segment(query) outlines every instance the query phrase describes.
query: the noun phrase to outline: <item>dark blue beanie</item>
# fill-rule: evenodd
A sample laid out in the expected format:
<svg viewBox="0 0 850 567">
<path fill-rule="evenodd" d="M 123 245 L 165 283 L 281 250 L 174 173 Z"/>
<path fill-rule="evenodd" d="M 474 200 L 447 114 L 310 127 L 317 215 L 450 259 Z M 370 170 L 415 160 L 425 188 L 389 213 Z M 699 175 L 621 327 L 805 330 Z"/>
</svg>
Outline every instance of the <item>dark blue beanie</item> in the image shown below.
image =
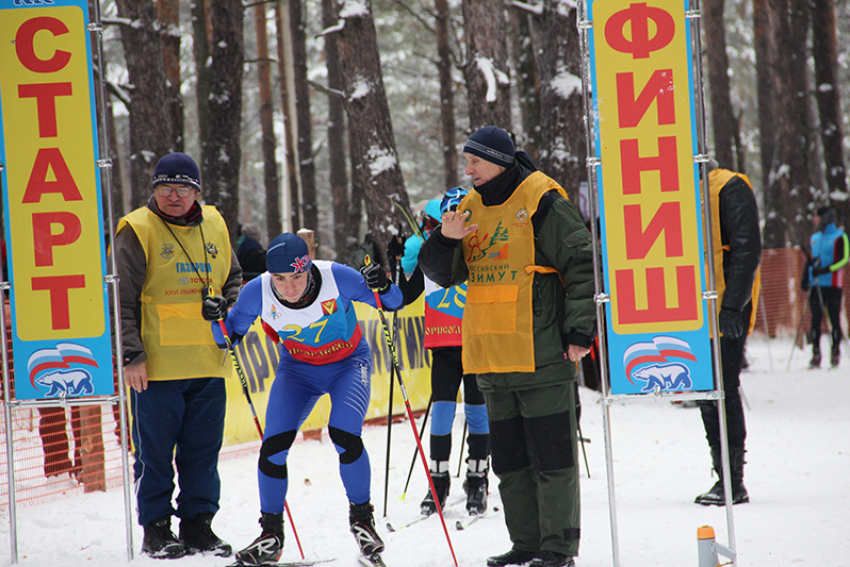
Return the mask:
<svg viewBox="0 0 850 567">
<path fill-rule="evenodd" d="M 155 169 L 152 186 L 155 188 L 157 185 L 166 183 L 188 185 L 200 191 L 200 174 L 199 169 L 195 161 L 189 156 L 183 153 L 175 152 L 162 157 L 158 162 Z"/>
<path fill-rule="evenodd" d="M 268 248 L 266 258 L 266 270 L 271 273 L 280 273 L 303 272 L 310 270 L 312 263 L 307 244 L 301 237 L 291 233 L 283 233 L 271 241 Z"/>
<path fill-rule="evenodd" d="M 504 130 L 495 126 L 486 126 L 475 132 L 468 140 L 463 148 L 463 153 L 470 153 L 502 167 L 509 168 L 515 164 L 515 147 L 509 134 Z"/>
</svg>

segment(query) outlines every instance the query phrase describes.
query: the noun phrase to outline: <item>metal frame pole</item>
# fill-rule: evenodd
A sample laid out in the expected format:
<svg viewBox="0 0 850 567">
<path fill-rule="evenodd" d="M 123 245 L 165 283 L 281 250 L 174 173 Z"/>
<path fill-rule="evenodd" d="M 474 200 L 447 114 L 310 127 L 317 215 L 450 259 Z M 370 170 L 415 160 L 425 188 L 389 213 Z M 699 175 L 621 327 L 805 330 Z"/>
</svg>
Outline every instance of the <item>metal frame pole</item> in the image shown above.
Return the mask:
<svg viewBox="0 0 850 567">
<path fill-rule="evenodd" d="M 4 280 L 0 285 L 0 296 L 4 302 L 0 313 L 0 329 L 2 329 L 2 360 L 3 382 L 4 413 L 6 432 L 7 467 L 9 483 L 9 490 L 8 494 L 9 502 L 10 547 L 11 555 L 11 563 L 15 565 L 18 561 L 17 552 L 17 528 L 14 463 L 13 450 L 13 424 L 11 415 L 12 409 L 9 374 L 10 370 L 6 328 L 5 291 L 11 288 L 10 282 Z"/>
<path fill-rule="evenodd" d="M 120 310 L 119 283 L 114 254 L 109 254 L 108 273 L 104 279 L 105 284 L 112 286 L 113 330 L 113 338 L 114 358 L 118 375 L 118 394 L 123 482 L 125 513 L 125 527 L 128 563 L 133 560 L 132 505 L 132 495 L 129 472 L 129 459 L 128 455 L 129 443 L 127 411 L 127 399 L 122 360 L 122 340 Z M 95 0 L 93 4 L 95 21 L 89 24 L 89 31 L 96 32 L 96 45 L 101 107 L 98 111 L 99 157 L 97 165 L 101 170 L 101 178 L 102 196 L 106 197 L 108 214 L 109 232 L 111 236 L 114 228 L 114 211 L 112 195 L 112 164 L 110 156 L 110 147 L 106 116 L 106 92 L 103 47 L 103 30 L 100 0 Z"/>
<path fill-rule="evenodd" d="M 701 30 L 701 14 L 699 0 L 689 0 L 691 10 L 685 15 L 691 21 L 691 35 L 693 60 L 692 65 L 694 73 L 698 154 L 693 161 L 700 163 L 702 183 L 702 195 L 704 227 L 703 228 L 707 269 L 706 290 L 702 297 L 707 300 L 710 314 L 709 324 L 714 362 L 714 372 L 715 388 L 718 394 L 717 402 L 721 450 L 721 465 L 724 472 L 723 478 L 729 549 L 736 550 L 730 467 L 723 378 L 719 328 L 717 317 L 717 294 L 715 286 L 713 243 L 711 236 L 712 219 L 708 183 L 705 124 L 705 106 L 702 69 Z M 738 563 L 734 556 L 732 562 L 733 566 Z"/>
<path fill-rule="evenodd" d="M 586 145 L 588 157 L 586 161 L 588 180 L 588 195 L 592 245 L 595 298 L 599 333 L 600 381 L 602 392 L 602 413 L 606 460 L 606 467 L 613 561 L 614 567 L 619 567 L 619 537 L 617 516 L 609 403 L 610 392 L 605 317 L 605 304 L 609 301 L 609 297 L 604 291 L 599 259 L 600 247 L 597 220 L 598 181 L 596 176 L 597 168 L 601 166 L 601 160 L 596 157 L 592 124 L 593 108 L 592 97 L 589 91 L 590 79 L 590 69 L 589 34 L 593 27 L 593 23 L 587 19 L 587 0 L 577 2 L 577 26 L 579 34 L 582 57 L 582 80 Z"/>
</svg>

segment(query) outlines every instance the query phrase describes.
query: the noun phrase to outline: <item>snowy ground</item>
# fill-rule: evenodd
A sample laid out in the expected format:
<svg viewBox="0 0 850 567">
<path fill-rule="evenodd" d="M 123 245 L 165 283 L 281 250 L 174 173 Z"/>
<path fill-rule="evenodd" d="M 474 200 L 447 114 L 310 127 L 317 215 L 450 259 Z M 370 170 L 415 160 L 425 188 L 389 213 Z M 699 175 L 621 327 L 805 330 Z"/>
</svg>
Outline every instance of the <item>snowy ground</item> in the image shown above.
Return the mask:
<svg viewBox="0 0 850 567">
<path fill-rule="evenodd" d="M 845 349 L 842 370 L 806 371 L 808 352 L 795 351 L 790 371 L 785 372 L 791 341 L 751 341 L 748 351 L 753 365 L 741 378 L 748 403 L 747 419 L 749 430 L 746 479 L 752 502 L 733 508 L 740 566 L 850 567 L 850 439 L 850 356 Z M 621 566 L 698 566 L 696 528 L 707 524 L 714 527 L 719 542 L 728 543 L 725 508 L 695 506 L 693 497 L 714 484 L 698 409 L 685 409 L 666 402 L 613 405 L 611 415 Z M 62 501 L 18 509 L 18 556 L 21 566 L 113 566 L 127 563 L 122 489 L 109 492 L 76 496 Z M 336 559 L 328 566 L 356 566 L 356 547 L 347 525 L 347 505 L 337 473 L 337 456 L 327 438 L 320 441 L 298 442 L 291 452 L 289 464 L 291 483 L 289 502 L 307 559 Z M 613 559 L 601 410 L 596 393 L 582 388 L 582 433 L 592 441 L 587 447 L 590 479 L 582 462 L 582 538 L 578 567 L 611 566 Z M 369 426 L 363 435 L 373 463 L 372 498 L 387 547 L 384 557 L 390 567 L 449 567 L 454 564 L 437 516 L 395 533 L 387 533 L 382 519 L 387 428 Z M 222 508 L 213 525 L 218 535 L 240 548 L 258 536 L 255 455 L 221 462 Z M 419 461 L 405 501 L 400 500 L 414 446 L 410 424 L 406 422 L 393 425 L 388 512 L 388 519 L 398 523 L 415 516 L 426 485 Z M 459 566 L 483 566 L 487 556 L 510 548 L 501 514 L 485 518 L 463 531 L 455 531 L 454 522 L 461 517 L 460 507 L 447 511 L 449 531 Z M 0 516 L 0 566 L 10 565 L 9 523 L 7 514 Z M 179 567 L 225 566 L 228 559 L 197 556 L 177 560 Z M 138 555 L 142 531 L 134 525 L 135 567 L 164 564 Z M 298 550 L 288 524 L 283 561 L 299 559 Z M 491 488 L 491 506 L 501 507 L 495 480 Z M 462 493 L 460 479 L 454 480 L 450 502 Z M 462 420 L 456 419 L 455 440 L 459 440 Z"/>
</svg>

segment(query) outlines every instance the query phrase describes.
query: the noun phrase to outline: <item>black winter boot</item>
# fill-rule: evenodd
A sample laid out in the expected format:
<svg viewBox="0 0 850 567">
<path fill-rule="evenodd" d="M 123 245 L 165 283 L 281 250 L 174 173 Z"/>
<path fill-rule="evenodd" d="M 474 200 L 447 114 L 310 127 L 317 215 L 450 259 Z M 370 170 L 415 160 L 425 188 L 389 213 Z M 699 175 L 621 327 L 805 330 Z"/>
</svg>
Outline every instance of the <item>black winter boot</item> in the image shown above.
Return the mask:
<svg viewBox="0 0 850 567">
<path fill-rule="evenodd" d="M 144 526 L 144 536 L 141 552 L 155 559 L 175 559 L 187 555 L 187 549 L 178 539 L 171 530 L 171 516 L 164 516 Z"/>
<path fill-rule="evenodd" d="M 821 356 L 820 349 L 815 347 L 813 350 L 813 354 L 809 364 L 809 369 L 815 369 L 820 367 L 821 361 Z"/>
<path fill-rule="evenodd" d="M 730 447 L 730 461 L 733 504 L 748 503 L 749 499 L 748 493 L 743 483 L 744 447 Z M 719 479 L 709 491 L 696 497 L 695 503 L 706 505 L 714 505 L 721 506 L 725 505 L 725 496 L 723 482 L 720 448 L 711 448 L 713 467 Z"/>
<path fill-rule="evenodd" d="M 487 563 L 488 567 L 502 567 L 514 565 L 525 565 L 529 563 L 538 556 L 538 552 L 522 550 L 513 548 L 505 553 L 487 558 Z"/>
<path fill-rule="evenodd" d="M 282 553 L 284 543 L 283 524 L 283 514 L 268 514 L 261 511 L 260 523 L 262 531 L 261 535 L 248 546 L 234 555 L 240 565 L 252 566 L 271 565 L 278 561 Z"/>
<path fill-rule="evenodd" d="M 831 367 L 835 368 L 838 367 L 840 360 L 840 346 L 837 347 L 833 347 L 831 351 L 831 357 L 830 361 Z"/>
<path fill-rule="evenodd" d="M 211 526 L 214 515 L 213 513 L 203 513 L 192 519 L 183 518 L 180 523 L 179 532 L 179 539 L 187 549 L 187 552 L 191 554 L 199 552 L 213 552 L 215 556 L 227 557 L 232 554 L 232 550 L 231 546 L 222 540 L 212 531 Z"/>
<path fill-rule="evenodd" d="M 529 567 L 575 567 L 574 558 L 560 553 L 549 551 L 541 551 L 538 555 L 529 565 Z"/>
<path fill-rule="evenodd" d="M 376 530 L 373 514 L 373 507 L 368 500 L 366 503 L 358 505 L 350 502 L 350 510 L 349 514 L 350 530 L 354 535 L 363 556 L 370 556 L 384 551 L 384 544 Z"/>
<path fill-rule="evenodd" d="M 463 488 L 467 495 L 466 509 L 470 515 L 479 515 L 485 513 L 487 509 L 488 499 L 488 475 L 487 471 L 481 472 L 474 472 L 468 471 L 466 478 L 463 484 Z"/>
<path fill-rule="evenodd" d="M 439 473 L 431 471 L 431 477 L 437 494 L 439 499 L 440 508 L 444 509 L 450 489 L 450 474 L 446 472 Z M 429 516 L 437 511 L 437 507 L 429 486 L 428 491 L 420 506 L 422 515 Z"/>
</svg>

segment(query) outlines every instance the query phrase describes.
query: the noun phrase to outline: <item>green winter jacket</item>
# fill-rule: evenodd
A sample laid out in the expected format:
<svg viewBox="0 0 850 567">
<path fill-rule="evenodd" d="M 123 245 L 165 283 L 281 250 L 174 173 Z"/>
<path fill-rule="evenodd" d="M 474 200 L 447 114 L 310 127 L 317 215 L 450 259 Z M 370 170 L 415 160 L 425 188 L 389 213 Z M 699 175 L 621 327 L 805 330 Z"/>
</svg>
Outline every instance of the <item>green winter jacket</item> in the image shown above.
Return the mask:
<svg viewBox="0 0 850 567">
<path fill-rule="evenodd" d="M 483 391 L 498 383 L 515 390 L 575 379 L 575 364 L 565 357 L 569 344 L 590 348 L 596 333 L 596 310 L 593 298 L 594 290 L 591 235 L 571 202 L 553 191 L 544 195 L 532 220 L 535 230 L 535 264 L 557 268 L 560 275 L 535 273 L 533 287 L 533 325 L 536 372 L 478 375 L 478 383 Z M 468 278 L 468 268 L 462 256 L 461 241 L 444 237 L 439 226 L 422 247 L 419 258 L 420 265 L 427 276 L 445 288 L 462 283 Z M 485 205 L 497 204 L 505 201 L 531 171 L 518 165 L 499 177 L 513 176 L 511 181 L 489 204 L 485 193 Z M 557 364 L 558 368 L 546 368 Z"/>
</svg>

